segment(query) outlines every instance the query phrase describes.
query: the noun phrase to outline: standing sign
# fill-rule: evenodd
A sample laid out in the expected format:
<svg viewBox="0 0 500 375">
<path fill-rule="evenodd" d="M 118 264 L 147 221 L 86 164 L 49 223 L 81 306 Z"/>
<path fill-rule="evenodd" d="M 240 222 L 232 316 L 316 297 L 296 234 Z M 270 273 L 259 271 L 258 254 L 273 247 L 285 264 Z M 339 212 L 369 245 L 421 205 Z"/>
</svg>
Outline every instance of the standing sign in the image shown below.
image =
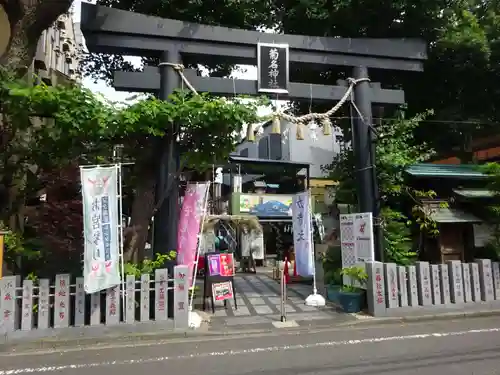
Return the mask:
<svg viewBox="0 0 500 375">
<path fill-rule="evenodd" d="M 370 212 L 368 213 L 360 213 L 354 214 L 354 231 L 356 252 L 357 262 L 369 262 L 374 261 L 374 243 L 373 226 L 372 213 Z"/>
<path fill-rule="evenodd" d="M 298 275 L 305 277 L 312 276 L 314 273 L 314 264 L 312 251 L 311 226 L 310 204 L 308 192 L 302 192 L 293 197 L 292 205 L 293 227 L 293 231 L 295 254 L 296 270 Z"/>
<path fill-rule="evenodd" d="M 258 43 L 257 48 L 258 74 L 258 93 L 280 93 L 287 94 L 288 92 L 289 78 L 289 46 L 286 44 Z"/>
<path fill-rule="evenodd" d="M 206 253 L 205 258 L 204 289 L 203 310 L 206 310 L 206 299 L 210 297 L 212 305 L 212 312 L 215 312 L 214 301 L 224 301 L 225 305 L 228 299 L 234 299 L 235 307 L 237 310 L 236 295 L 234 288 L 233 278 L 235 273 L 234 258 L 233 253 Z"/>
<path fill-rule="evenodd" d="M 86 293 L 93 293 L 119 285 L 121 281 L 119 270 L 119 239 L 118 227 L 119 223 L 117 190 L 118 184 L 118 171 L 117 166 L 109 167 L 81 168 L 82 197 L 83 209 L 84 233 L 84 288 Z"/>
<path fill-rule="evenodd" d="M 183 200 L 178 229 L 178 237 L 177 260 L 178 265 L 186 265 L 188 268 L 188 277 L 189 285 L 192 286 L 194 265 L 196 257 L 198 242 L 198 238 L 200 231 L 200 225 L 204 214 L 203 212 L 209 184 L 189 184 L 186 189 L 186 193 Z"/>
<path fill-rule="evenodd" d="M 344 214 L 340 216 L 340 235 L 341 243 L 342 265 L 343 268 L 364 264 L 366 262 L 370 262 L 374 261 L 374 249 L 373 232 L 372 213 L 358 213 L 354 214 Z M 344 282 L 347 282 L 345 275 L 344 277 Z"/>
<path fill-rule="evenodd" d="M 216 283 L 212 284 L 212 294 L 215 301 L 222 301 L 230 299 L 234 298 L 233 297 L 233 293 L 232 282 L 222 282 L 220 283 Z"/>
</svg>

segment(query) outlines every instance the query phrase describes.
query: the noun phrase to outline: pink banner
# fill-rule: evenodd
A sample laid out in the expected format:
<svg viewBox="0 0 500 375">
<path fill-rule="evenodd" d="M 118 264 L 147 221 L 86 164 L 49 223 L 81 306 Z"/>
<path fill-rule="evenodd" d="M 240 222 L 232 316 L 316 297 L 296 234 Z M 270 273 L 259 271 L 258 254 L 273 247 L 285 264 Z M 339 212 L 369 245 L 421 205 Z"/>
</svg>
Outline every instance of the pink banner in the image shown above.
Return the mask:
<svg viewBox="0 0 500 375">
<path fill-rule="evenodd" d="M 188 265 L 189 285 L 192 286 L 192 279 L 197 252 L 198 238 L 200 231 L 200 226 L 203 214 L 205 199 L 209 184 L 188 184 L 183 201 L 180 216 L 178 231 L 177 262 L 178 265 Z"/>
</svg>

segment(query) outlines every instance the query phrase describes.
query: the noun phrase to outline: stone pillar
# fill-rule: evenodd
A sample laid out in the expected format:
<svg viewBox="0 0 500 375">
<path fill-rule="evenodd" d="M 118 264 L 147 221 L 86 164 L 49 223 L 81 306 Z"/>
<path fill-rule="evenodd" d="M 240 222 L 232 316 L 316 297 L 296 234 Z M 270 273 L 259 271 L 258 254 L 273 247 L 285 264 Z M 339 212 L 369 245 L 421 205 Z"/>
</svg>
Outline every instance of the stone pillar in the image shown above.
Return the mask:
<svg viewBox="0 0 500 375">
<path fill-rule="evenodd" d="M 492 301 L 494 298 L 494 296 L 492 270 L 491 260 L 487 259 L 480 259 L 475 261 L 479 267 L 479 274 L 481 289 L 481 299 L 484 301 Z"/>
<path fill-rule="evenodd" d="M 387 303 L 387 308 L 395 308 L 399 307 L 398 283 L 397 278 L 397 269 L 396 264 L 392 263 L 385 263 L 384 266 L 385 275 L 384 273 L 386 293 Z"/>
<path fill-rule="evenodd" d="M 398 280 L 398 286 L 400 297 L 399 301 L 401 307 L 407 307 L 408 305 L 408 283 L 407 276 L 406 267 L 402 266 L 397 266 Z"/>
<path fill-rule="evenodd" d="M 469 264 L 463 262 L 462 267 L 463 280 L 464 292 L 464 301 L 467 302 L 472 302 L 472 286 L 471 279 L 470 268 Z"/>
<path fill-rule="evenodd" d="M 464 299 L 463 290 L 464 288 L 463 283 L 462 266 L 460 261 L 454 260 L 448 262 L 449 271 L 451 288 L 451 303 L 464 303 Z"/>
<path fill-rule="evenodd" d="M 441 284 L 441 288 L 442 303 L 446 305 L 450 304 L 451 302 L 450 291 L 450 281 L 448 269 L 448 266 L 444 264 L 440 264 L 439 266 L 440 270 Z"/>
<path fill-rule="evenodd" d="M 427 306 L 432 305 L 431 290 L 430 271 L 429 262 L 417 262 L 417 269 L 418 291 L 418 296 L 419 304 L 423 306 Z"/>
<path fill-rule="evenodd" d="M 481 283 L 479 271 L 479 265 L 476 263 L 471 263 L 469 264 L 471 277 L 472 287 L 472 301 L 475 302 L 480 302 L 481 300 Z"/>
<path fill-rule="evenodd" d="M 189 328 L 189 296 L 188 292 L 189 288 L 188 267 L 189 266 L 179 265 L 174 268 L 174 324 L 175 328 L 182 328 L 186 329 Z"/>
<path fill-rule="evenodd" d="M 500 263 L 498 262 L 492 262 L 492 270 L 494 285 L 494 292 L 495 298 L 496 300 L 500 300 Z"/>
<path fill-rule="evenodd" d="M 417 276 L 416 267 L 414 266 L 408 266 L 407 269 L 408 280 L 409 300 L 409 306 L 418 306 L 418 295 Z"/>
<path fill-rule="evenodd" d="M 366 270 L 368 275 L 367 286 L 367 293 L 368 311 L 372 316 L 376 316 L 385 315 L 387 307 L 386 308 L 384 277 L 383 263 L 379 262 L 366 262 Z"/>
<path fill-rule="evenodd" d="M 442 290 L 441 283 L 440 272 L 439 265 L 434 264 L 430 266 L 431 270 L 431 274 L 432 294 L 432 301 L 434 305 L 440 305 L 444 302 L 442 302 L 441 288 Z"/>
</svg>

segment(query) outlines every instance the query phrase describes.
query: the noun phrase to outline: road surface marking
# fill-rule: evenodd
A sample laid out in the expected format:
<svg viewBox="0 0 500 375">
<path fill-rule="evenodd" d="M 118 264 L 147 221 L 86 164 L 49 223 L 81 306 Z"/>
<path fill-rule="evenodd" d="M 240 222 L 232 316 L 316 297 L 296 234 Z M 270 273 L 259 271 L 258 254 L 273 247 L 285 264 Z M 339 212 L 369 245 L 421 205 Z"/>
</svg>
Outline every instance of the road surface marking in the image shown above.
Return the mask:
<svg viewBox="0 0 500 375">
<path fill-rule="evenodd" d="M 139 359 L 124 360 L 106 361 L 90 363 L 59 365 L 13 369 L 7 370 L 0 370 L 0 375 L 12 375 L 34 373 L 48 373 L 76 369 L 88 369 L 119 365 L 143 364 L 154 363 L 176 360 L 182 360 L 200 358 L 245 355 L 247 354 L 266 353 L 323 347 L 329 347 L 376 343 L 385 342 L 448 337 L 482 333 L 496 333 L 500 332 L 500 328 L 490 328 L 486 329 L 475 329 L 463 331 L 452 332 L 430 333 L 396 336 L 360 339 L 303 344 L 279 346 L 261 347 L 237 350 L 228 350 L 216 352 L 193 353 L 187 355 L 167 356 Z"/>
</svg>

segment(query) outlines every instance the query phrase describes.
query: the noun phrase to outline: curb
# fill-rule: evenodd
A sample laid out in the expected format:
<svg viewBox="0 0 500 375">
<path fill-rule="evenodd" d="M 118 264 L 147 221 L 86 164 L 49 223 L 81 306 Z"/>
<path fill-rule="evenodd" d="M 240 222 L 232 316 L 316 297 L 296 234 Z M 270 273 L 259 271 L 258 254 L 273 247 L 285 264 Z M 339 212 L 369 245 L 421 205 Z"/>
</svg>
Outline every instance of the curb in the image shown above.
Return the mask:
<svg viewBox="0 0 500 375">
<path fill-rule="evenodd" d="M 500 308 L 495 310 L 466 311 L 454 312 L 449 312 L 437 314 L 432 314 L 408 316 L 402 317 L 403 316 L 387 317 L 377 317 L 355 318 L 358 320 L 344 323 L 338 326 L 350 326 L 367 324 L 366 325 L 372 324 L 376 325 L 400 323 L 407 323 L 431 321 L 436 321 L 454 319 L 462 319 L 483 318 L 487 317 L 500 316 Z"/>
<path fill-rule="evenodd" d="M 196 339 L 239 338 L 246 336 L 273 334 L 295 334 L 309 332 L 329 330 L 342 330 L 359 327 L 374 327 L 384 325 L 448 320 L 453 319 L 470 319 L 500 316 L 500 310 L 466 311 L 403 317 L 368 317 L 335 324 L 319 324 L 315 326 L 302 326 L 287 328 L 277 328 L 273 327 L 257 329 L 211 330 L 206 324 L 196 330 L 142 333 L 121 335 L 111 335 L 100 337 L 59 338 L 55 337 L 31 341 L 27 340 L 12 340 L 0 344 L 0 355 L 6 355 L 10 352 L 17 352 L 45 350 L 83 349 L 92 346 L 103 346 L 113 344 L 133 345 L 135 343 L 146 343 L 150 342 L 163 343 Z"/>
</svg>

